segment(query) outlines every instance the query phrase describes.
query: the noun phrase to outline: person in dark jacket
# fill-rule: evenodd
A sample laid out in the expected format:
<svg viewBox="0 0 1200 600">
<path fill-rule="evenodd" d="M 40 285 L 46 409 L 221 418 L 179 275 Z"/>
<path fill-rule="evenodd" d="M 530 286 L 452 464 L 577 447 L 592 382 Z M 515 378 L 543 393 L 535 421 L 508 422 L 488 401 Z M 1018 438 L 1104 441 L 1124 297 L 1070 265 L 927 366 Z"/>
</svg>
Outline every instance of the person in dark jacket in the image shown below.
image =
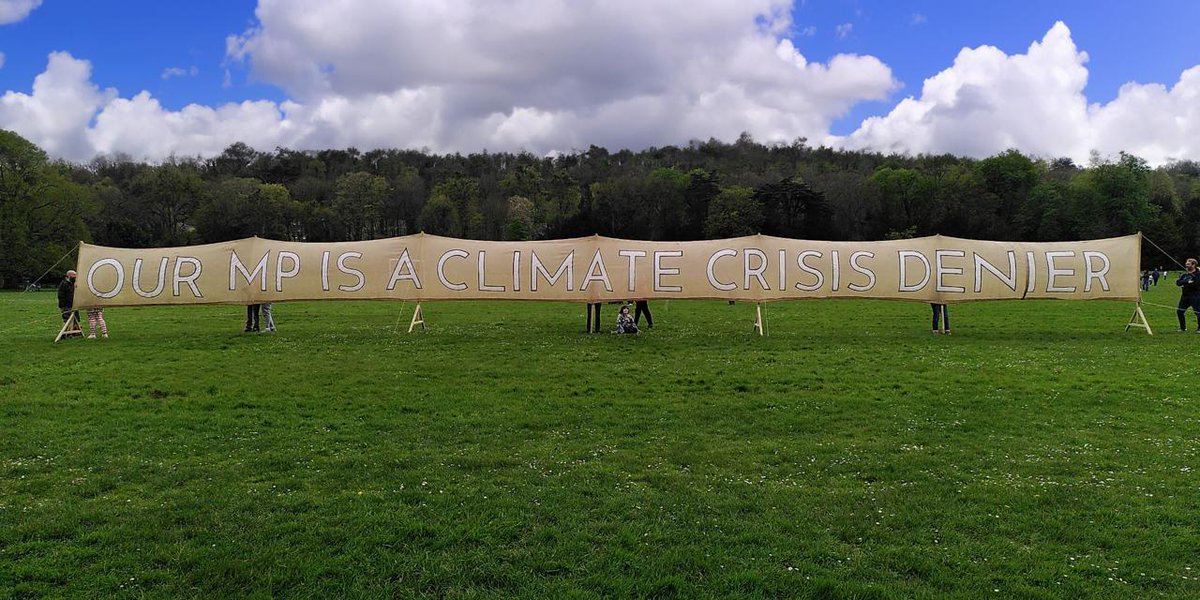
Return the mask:
<svg viewBox="0 0 1200 600">
<path fill-rule="evenodd" d="M 1186 311 L 1190 307 L 1197 318 L 1197 333 L 1200 333 L 1200 273 L 1197 269 L 1197 258 L 1188 258 L 1185 262 L 1185 270 L 1177 280 L 1175 284 L 1181 288 L 1181 296 L 1177 308 L 1177 314 L 1179 325 L 1179 331 L 1183 332 L 1187 331 L 1186 318 Z"/>
<path fill-rule="evenodd" d="M 57 290 L 58 305 L 62 318 L 65 323 L 73 313 L 78 321 L 78 312 L 72 310 L 77 272 L 73 270 L 69 270 L 59 284 Z"/>
<path fill-rule="evenodd" d="M 69 270 L 59 284 L 57 290 L 57 301 L 63 322 L 65 323 L 74 315 L 77 324 L 79 322 L 79 316 L 78 311 L 73 310 L 73 299 L 77 273 L 73 270 Z M 65 337 L 77 337 L 83 335 L 80 333 L 73 333 Z"/>
</svg>

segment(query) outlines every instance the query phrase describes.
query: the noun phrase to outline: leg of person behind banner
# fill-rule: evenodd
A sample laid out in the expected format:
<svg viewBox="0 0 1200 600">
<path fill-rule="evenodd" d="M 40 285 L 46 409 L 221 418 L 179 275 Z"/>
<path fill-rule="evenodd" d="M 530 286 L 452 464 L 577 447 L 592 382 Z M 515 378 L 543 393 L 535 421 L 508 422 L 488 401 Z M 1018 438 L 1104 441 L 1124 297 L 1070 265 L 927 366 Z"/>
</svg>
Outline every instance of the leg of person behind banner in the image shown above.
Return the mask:
<svg viewBox="0 0 1200 600">
<path fill-rule="evenodd" d="M 765 336 L 765 327 L 762 314 L 762 307 L 761 303 L 756 304 L 756 320 L 754 326 L 755 330 L 759 333 L 760 336 Z"/>
<path fill-rule="evenodd" d="M 1135 310 L 1130 320 L 1125 329 L 1126 332 L 1132 327 L 1144 328 L 1149 335 L 1153 335 L 1151 328 L 1141 308 L 1141 304 L 1137 303 L 1135 306 Z"/>
<path fill-rule="evenodd" d="M 76 311 L 72 311 L 67 321 L 65 321 L 60 331 L 54 341 L 57 342 L 63 338 L 70 335 L 76 334 L 83 335 Z"/>
<path fill-rule="evenodd" d="M 414 313 L 407 333 L 411 333 L 419 323 L 423 331 L 425 328 L 425 322 L 423 318 L 423 314 L 421 304 L 417 302 Z"/>
</svg>

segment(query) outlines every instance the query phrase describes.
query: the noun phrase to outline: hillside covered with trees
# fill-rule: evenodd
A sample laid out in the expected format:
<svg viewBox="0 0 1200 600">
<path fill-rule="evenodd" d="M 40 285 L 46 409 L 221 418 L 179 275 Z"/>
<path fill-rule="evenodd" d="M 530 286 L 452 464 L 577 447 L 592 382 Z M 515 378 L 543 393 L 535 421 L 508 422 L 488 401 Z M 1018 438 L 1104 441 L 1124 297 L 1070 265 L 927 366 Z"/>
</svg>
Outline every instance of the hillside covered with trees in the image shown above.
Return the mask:
<svg viewBox="0 0 1200 600">
<path fill-rule="evenodd" d="M 1182 161 L 1152 169 L 1137 156 L 1095 157 L 1086 166 L 1065 159 L 1040 160 L 1012 150 L 981 160 L 944 155 L 900 156 L 809 147 L 802 139 L 788 145 L 763 145 L 744 135 L 732 144 L 714 140 L 642 150 L 613 152 L 594 146 L 583 152 L 548 157 L 506 153 L 440 155 L 412 150 L 257 151 L 239 142 L 214 158 L 185 158 L 152 165 L 121 156 L 101 156 L 84 165 L 52 161 L 43 150 L 13 132 L 0 130 L 0 287 L 17 287 L 39 276 L 78 241 L 121 247 L 178 246 L 252 236 L 301 241 L 363 240 L 424 232 L 477 239 L 552 239 L 597 234 L 634 239 L 691 240 L 760 233 L 801 239 L 869 240 L 938 234 L 988 240 L 1048 241 L 1110 237 L 1141 231 L 1177 258 L 1200 252 L 1200 162 Z M 1153 249 L 1145 249 L 1145 266 L 1167 265 L 1171 261 Z"/>
</svg>

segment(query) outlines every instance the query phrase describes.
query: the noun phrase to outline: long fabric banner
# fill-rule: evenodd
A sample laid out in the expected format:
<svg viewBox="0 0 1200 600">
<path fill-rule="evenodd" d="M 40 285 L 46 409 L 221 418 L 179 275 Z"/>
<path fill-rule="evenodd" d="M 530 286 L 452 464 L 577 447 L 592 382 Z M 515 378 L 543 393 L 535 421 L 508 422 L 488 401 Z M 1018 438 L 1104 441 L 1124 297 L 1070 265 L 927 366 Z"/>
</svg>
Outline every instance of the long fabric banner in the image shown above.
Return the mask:
<svg viewBox="0 0 1200 600">
<path fill-rule="evenodd" d="M 1140 234 L 1100 240 L 1044 243 L 980 241 L 939 236 L 880 242 L 805 241 L 763 236 L 688 242 L 655 242 L 593 237 L 548 241 L 512 242 L 476 241 L 422 234 L 363 242 L 303 243 L 252 238 L 215 244 L 172 248 L 126 249 L 80 244 L 76 307 L 214 303 L 243 304 L 297 300 L 352 299 L 440 300 L 501 299 L 594 302 L 629 299 L 724 299 L 757 302 L 819 298 L 871 298 L 946 303 L 1002 299 L 1082 299 L 1139 300 Z"/>
</svg>

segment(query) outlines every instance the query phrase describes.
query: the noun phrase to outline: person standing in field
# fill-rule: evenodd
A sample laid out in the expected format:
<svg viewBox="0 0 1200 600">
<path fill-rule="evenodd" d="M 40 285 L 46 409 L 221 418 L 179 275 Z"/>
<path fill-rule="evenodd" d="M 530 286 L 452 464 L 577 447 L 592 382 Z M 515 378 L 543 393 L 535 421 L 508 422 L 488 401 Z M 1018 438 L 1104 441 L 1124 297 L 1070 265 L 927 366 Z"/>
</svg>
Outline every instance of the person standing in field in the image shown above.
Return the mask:
<svg viewBox="0 0 1200 600">
<path fill-rule="evenodd" d="M 1181 296 L 1177 308 L 1177 314 L 1180 332 L 1187 332 L 1186 317 L 1187 308 L 1192 308 L 1194 314 L 1197 318 L 1197 333 L 1200 333 L 1200 274 L 1197 270 L 1197 259 L 1189 258 L 1184 262 L 1185 270 L 1177 280 L 1175 284 L 1181 288 Z"/>
<path fill-rule="evenodd" d="M 648 301 L 643 299 L 644 300 L 637 300 L 635 304 L 634 319 L 634 325 L 639 325 L 641 315 L 644 314 L 647 322 L 647 328 L 653 328 L 653 319 L 648 305 Z"/>
<path fill-rule="evenodd" d="M 246 322 L 244 332 L 258 332 L 260 323 L 260 304 L 250 304 L 246 306 Z"/>
<path fill-rule="evenodd" d="M 88 319 L 90 332 L 88 339 L 96 339 L 96 335 L 98 327 L 103 338 L 108 338 L 107 327 L 103 314 L 103 308 L 97 307 L 87 308 Z"/>
<path fill-rule="evenodd" d="M 601 303 L 587 303 L 587 321 L 585 329 L 585 333 L 600 333 L 600 313 Z"/>
<path fill-rule="evenodd" d="M 59 284 L 57 290 L 57 300 L 63 323 L 68 321 L 73 313 L 77 322 L 79 318 L 78 311 L 73 311 L 73 299 L 77 274 L 75 270 L 68 270 Z"/>
<path fill-rule="evenodd" d="M 261 314 L 265 331 L 270 332 L 275 332 L 276 330 L 272 312 L 272 303 L 263 303 L 261 306 Z"/>
<path fill-rule="evenodd" d="M 932 313 L 932 333 L 935 334 L 943 333 L 947 335 L 951 334 L 950 323 L 947 304 L 931 303 Z M 944 324 L 944 329 L 939 327 L 939 320 Z"/>
</svg>

